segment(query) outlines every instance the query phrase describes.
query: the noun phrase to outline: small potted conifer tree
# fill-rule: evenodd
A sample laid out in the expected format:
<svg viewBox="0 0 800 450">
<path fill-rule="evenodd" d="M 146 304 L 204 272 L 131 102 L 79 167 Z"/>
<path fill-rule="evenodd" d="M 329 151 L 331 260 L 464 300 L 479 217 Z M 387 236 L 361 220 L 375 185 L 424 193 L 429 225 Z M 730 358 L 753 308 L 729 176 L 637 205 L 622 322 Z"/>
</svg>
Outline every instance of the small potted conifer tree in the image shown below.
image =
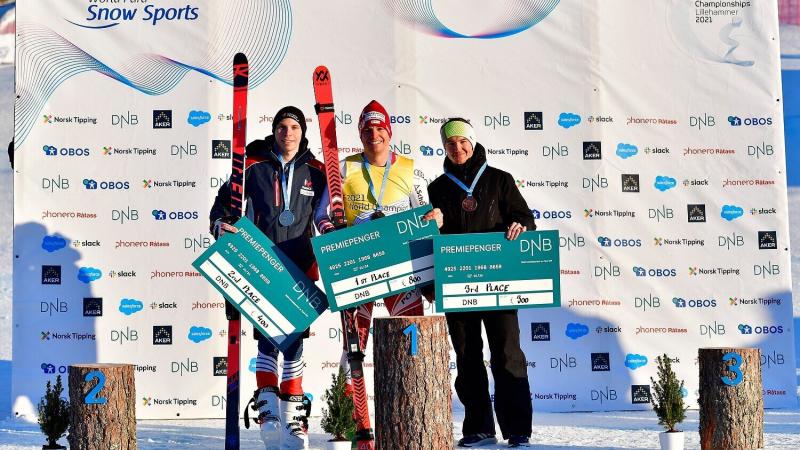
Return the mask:
<svg viewBox="0 0 800 450">
<path fill-rule="evenodd" d="M 651 378 L 654 394 L 651 399 L 655 411 L 659 419 L 659 424 L 665 427 L 666 431 L 659 434 L 660 445 L 662 450 L 684 450 L 684 433 L 675 428 L 677 424 L 681 423 L 685 418 L 686 407 L 684 405 L 682 393 L 684 386 L 683 380 L 679 381 L 671 366 L 671 361 L 666 353 L 662 356 L 657 357 L 657 380 Z"/>
<path fill-rule="evenodd" d="M 61 396 L 63 392 L 63 387 L 60 375 L 57 375 L 55 386 L 51 386 L 51 382 L 47 380 L 45 394 L 41 399 L 38 405 L 38 421 L 41 430 L 47 438 L 48 444 L 43 446 L 43 450 L 51 450 L 66 449 L 66 447 L 62 446 L 57 443 L 58 439 L 64 436 L 69 424 L 69 402 Z"/>
<path fill-rule="evenodd" d="M 345 387 L 346 387 L 344 370 L 340 367 L 338 374 L 332 374 L 332 383 L 330 388 L 325 391 L 325 399 L 327 408 L 323 408 L 321 425 L 325 432 L 329 433 L 333 438 L 329 440 L 327 448 L 330 450 L 350 450 L 352 438 L 355 432 L 355 422 L 353 416 L 354 407 L 352 399 L 345 394 Z"/>
</svg>

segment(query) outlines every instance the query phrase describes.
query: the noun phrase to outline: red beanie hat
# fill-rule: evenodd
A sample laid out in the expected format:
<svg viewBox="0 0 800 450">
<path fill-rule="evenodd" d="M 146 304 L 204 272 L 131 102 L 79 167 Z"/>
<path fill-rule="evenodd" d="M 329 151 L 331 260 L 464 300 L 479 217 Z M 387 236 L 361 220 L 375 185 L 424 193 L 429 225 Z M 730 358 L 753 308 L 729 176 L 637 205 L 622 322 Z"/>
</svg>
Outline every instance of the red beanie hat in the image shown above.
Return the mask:
<svg viewBox="0 0 800 450">
<path fill-rule="evenodd" d="M 375 100 L 371 100 L 363 109 L 359 119 L 358 128 L 360 132 L 368 126 L 379 126 L 385 128 L 391 139 L 392 133 L 389 115 L 383 106 Z"/>
</svg>

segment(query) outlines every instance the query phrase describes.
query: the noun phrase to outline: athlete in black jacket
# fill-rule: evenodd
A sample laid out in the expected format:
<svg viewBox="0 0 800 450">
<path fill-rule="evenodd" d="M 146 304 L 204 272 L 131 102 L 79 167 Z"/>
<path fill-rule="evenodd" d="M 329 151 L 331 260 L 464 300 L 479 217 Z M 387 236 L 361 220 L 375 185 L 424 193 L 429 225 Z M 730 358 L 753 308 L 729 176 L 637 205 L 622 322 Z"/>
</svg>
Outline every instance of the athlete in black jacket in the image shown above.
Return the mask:
<svg viewBox="0 0 800 450">
<path fill-rule="evenodd" d="M 517 310 L 446 313 L 449 331 L 456 355 L 458 372 L 455 384 L 456 392 L 465 409 L 462 438 L 458 445 L 465 447 L 491 445 L 496 443 L 492 404 L 489 396 L 487 372 L 483 360 L 483 343 L 481 337 L 481 322 L 485 326 L 491 353 L 491 367 L 495 384 L 495 410 L 503 437 L 509 440 L 509 447 L 527 446 L 532 429 L 532 408 L 525 356 L 520 347 Z M 508 239 L 516 239 L 523 231 L 536 229 L 532 214 L 510 174 L 487 165 L 484 147 L 476 141 L 474 130 L 465 119 L 449 119 L 440 129 L 447 156 L 444 163 L 445 174 L 434 180 L 428 187 L 430 202 L 434 208 L 440 208 L 444 217 L 444 224 L 440 230 L 442 234 L 474 233 L 504 231 Z"/>
<path fill-rule="evenodd" d="M 247 200 L 246 216 L 302 270 L 313 280 L 320 278 L 310 239 L 313 235 L 313 218 L 317 209 L 327 209 L 320 201 L 326 189 L 324 166 L 310 151 L 305 137 L 306 123 L 302 112 L 294 107 L 284 107 L 276 115 L 273 122 L 273 136 L 251 142 L 246 148 L 244 194 Z M 257 389 L 252 400 L 259 415 L 256 421 L 261 427 L 261 434 L 267 448 L 296 449 L 308 448 L 303 398 L 302 378 L 304 365 L 302 337 L 284 351 L 282 378 L 278 388 L 277 348 L 254 329 L 254 336 L 258 341 L 258 355 L 256 361 L 256 373 Z M 237 231 L 231 224 L 239 218 L 229 216 L 230 185 L 226 182 L 219 190 L 210 214 L 211 230 L 215 237 L 225 233 Z M 278 396 L 283 420 L 279 417 Z M 303 338 L 308 336 L 307 329 Z"/>
</svg>

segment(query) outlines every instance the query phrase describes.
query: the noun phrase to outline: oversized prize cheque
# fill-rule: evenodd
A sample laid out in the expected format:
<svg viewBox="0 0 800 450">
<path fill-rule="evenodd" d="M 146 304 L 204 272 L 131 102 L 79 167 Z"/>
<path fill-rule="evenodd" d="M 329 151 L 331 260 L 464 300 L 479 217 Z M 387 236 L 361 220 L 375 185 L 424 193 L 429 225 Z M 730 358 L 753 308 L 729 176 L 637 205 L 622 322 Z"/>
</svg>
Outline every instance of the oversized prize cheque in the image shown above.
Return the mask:
<svg viewBox="0 0 800 450">
<path fill-rule="evenodd" d="M 234 224 L 239 230 L 235 233 L 226 233 L 204 252 L 192 265 L 267 338 L 283 351 L 297 339 L 328 306 L 324 293 L 273 243 L 245 216 Z"/>
<path fill-rule="evenodd" d="M 431 210 L 431 206 L 423 206 L 404 212 L 395 214 L 313 238 L 312 243 L 331 310 L 338 311 L 411 290 L 417 287 L 432 283 L 434 275 L 432 249 L 430 237 L 440 234 L 436 222 L 420 219 Z"/>
<path fill-rule="evenodd" d="M 559 234 L 556 230 L 524 232 L 514 241 L 507 240 L 503 232 L 441 235 L 433 239 L 436 282 L 436 312 L 457 312 L 545 307 L 560 307 Z"/>
</svg>

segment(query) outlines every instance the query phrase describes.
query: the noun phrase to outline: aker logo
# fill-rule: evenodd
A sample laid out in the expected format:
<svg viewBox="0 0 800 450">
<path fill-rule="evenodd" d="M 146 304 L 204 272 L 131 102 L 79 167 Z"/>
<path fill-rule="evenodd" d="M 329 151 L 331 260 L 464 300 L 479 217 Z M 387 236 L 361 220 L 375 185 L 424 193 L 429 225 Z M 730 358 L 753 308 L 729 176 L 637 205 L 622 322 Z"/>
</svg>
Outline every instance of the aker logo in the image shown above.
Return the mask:
<svg viewBox="0 0 800 450">
<path fill-rule="evenodd" d="M 609 353 L 591 353 L 591 371 L 610 371 L 610 360 Z"/>
<path fill-rule="evenodd" d="M 167 325 L 165 326 L 153 326 L 153 345 L 172 345 L 172 325 Z"/>
<path fill-rule="evenodd" d="M 589 334 L 589 328 L 587 325 L 579 323 L 568 323 L 565 330 L 565 335 L 571 339 L 576 340 L 580 338 Z"/>
<path fill-rule="evenodd" d="M 636 145 L 624 143 L 618 143 L 616 153 L 620 158 L 625 159 L 629 158 L 638 154 L 638 148 Z"/>
<path fill-rule="evenodd" d="M 41 248 L 50 253 L 52 253 L 66 247 L 67 243 L 65 239 L 60 236 L 56 235 L 51 236 L 47 234 L 43 239 L 41 246 Z"/>
<path fill-rule="evenodd" d="M 622 178 L 621 182 L 622 186 L 622 192 L 640 192 L 640 181 L 639 174 L 622 174 Z"/>
<path fill-rule="evenodd" d="M 74 156 L 78 157 L 89 156 L 90 154 L 90 148 L 58 148 L 54 146 L 50 145 L 44 145 L 43 150 L 46 156 L 66 156 L 70 157 Z"/>
<path fill-rule="evenodd" d="M 638 354 L 632 354 L 630 353 L 626 355 L 625 366 L 631 370 L 635 370 L 648 364 L 648 359 L 646 356 Z"/>
<path fill-rule="evenodd" d="M 172 110 L 153 110 L 153 129 L 168 129 L 172 128 Z"/>
<path fill-rule="evenodd" d="M 758 237 L 759 249 L 777 249 L 777 236 L 776 231 L 758 231 Z"/>
<path fill-rule="evenodd" d="M 550 341 L 550 322 L 531 322 L 531 331 L 532 341 Z"/>
<path fill-rule="evenodd" d="M 649 385 L 631 385 L 631 398 L 633 404 L 649 404 L 651 401 L 651 393 Z"/>
<path fill-rule="evenodd" d="M 103 314 L 103 298 L 91 297 L 83 298 L 83 317 L 101 317 Z"/>
<path fill-rule="evenodd" d="M 199 127 L 199 126 L 208 122 L 211 120 L 211 116 L 209 112 L 198 110 L 193 110 L 188 113 L 187 122 L 194 127 Z"/>
<path fill-rule="evenodd" d="M 772 125 L 772 118 L 768 118 L 746 117 L 743 119 L 737 116 L 728 116 L 727 120 L 731 126 L 735 127 L 742 126 L 759 126 Z"/>
<path fill-rule="evenodd" d="M 212 362 L 213 376 L 227 376 L 227 357 L 213 357 Z"/>
<path fill-rule="evenodd" d="M 88 190 L 127 190 L 130 186 L 129 182 L 125 181 L 104 181 L 98 182 L 93 179 L 84 179 L 83 182 L 84 187 Z"/>
<path fill-rule="evenodd" d="M 538 131 L 543 130 L 543 112 L 524 112 L 524 130 L 534 130 Z"/>
<path fill-rule="evenodd" d="M 232 154 L 231 145 L 231 140 L 212 140 L 211 146 L 212 150 L 211 151 L 212 159 L 230 159 Z"/>
<path fill-rule="evenodd" d="M 744 210 L 740 207 L 735 205 L 723 205 L 721 212 L 721 217 L 728 221 L 732 221 L 740 217 L 744 214 Z"/>
<path fill-rule="evenodd" d="M 174 220 L 197 220 L 200 214 L 196 211 L 172 211 L 168 212 L 163 210 L 153 209 L 151 213 L 155 220 L 159 221 Z"/>
<path fill-rule="evenodd" d="M 693 223 L 706 222 L 706 204 L 687 204 L 688 223 Z"/>
<path fill-rule="evenodd" d="M 573 113 L 561 112 L 558 118 L 558 125 L 564 128 L 570 128 L 577 125 L 581 123 L 581 116 Z"/>
<path fill-rule="evenodd" d="M 102 271 L 99 269 L 91 267 L 81 267 L 78 271 L 77 277 L 82 283 L 88 284 L 101 278 L 102 276 Z"/>
<path fill-rule="evenodd" d="M 668 176 L 659 176 L 661 175 L 655 177 L 654 187 L 661 192 L 665 192 L 676 187 L 677 183 L 676 179 Z"/>
<path fill-rule="evenodd" d="M 583 141 L 583 160 L 602 160 L 602 145 L 600 141 Z"/>
<path fill-rule="evenodd" d="M 780 326 L 771 325 L 773 326 L 759 326 L 753 327 L 747 324 L 739 324 L 738 329 L 742 335 L 759 334 L 784 334 L 784 327 L 779 325 Z"/>
<path fill-rule="evenodd" d="M 62 280 L 61 277 L 61 265 L 42 265 L 41 274 L 41 284 L 46 285 L 60 285 Z"/>
<path fill-rule="evenodd" d="M 196 326 L 192 326 L 189 331 L 188 336 L 189 340 L 195 343 L 199 343 L 203 341 L 211 338 L 213 334 L 211 329 L 203 327 Z"/>
</svg>

